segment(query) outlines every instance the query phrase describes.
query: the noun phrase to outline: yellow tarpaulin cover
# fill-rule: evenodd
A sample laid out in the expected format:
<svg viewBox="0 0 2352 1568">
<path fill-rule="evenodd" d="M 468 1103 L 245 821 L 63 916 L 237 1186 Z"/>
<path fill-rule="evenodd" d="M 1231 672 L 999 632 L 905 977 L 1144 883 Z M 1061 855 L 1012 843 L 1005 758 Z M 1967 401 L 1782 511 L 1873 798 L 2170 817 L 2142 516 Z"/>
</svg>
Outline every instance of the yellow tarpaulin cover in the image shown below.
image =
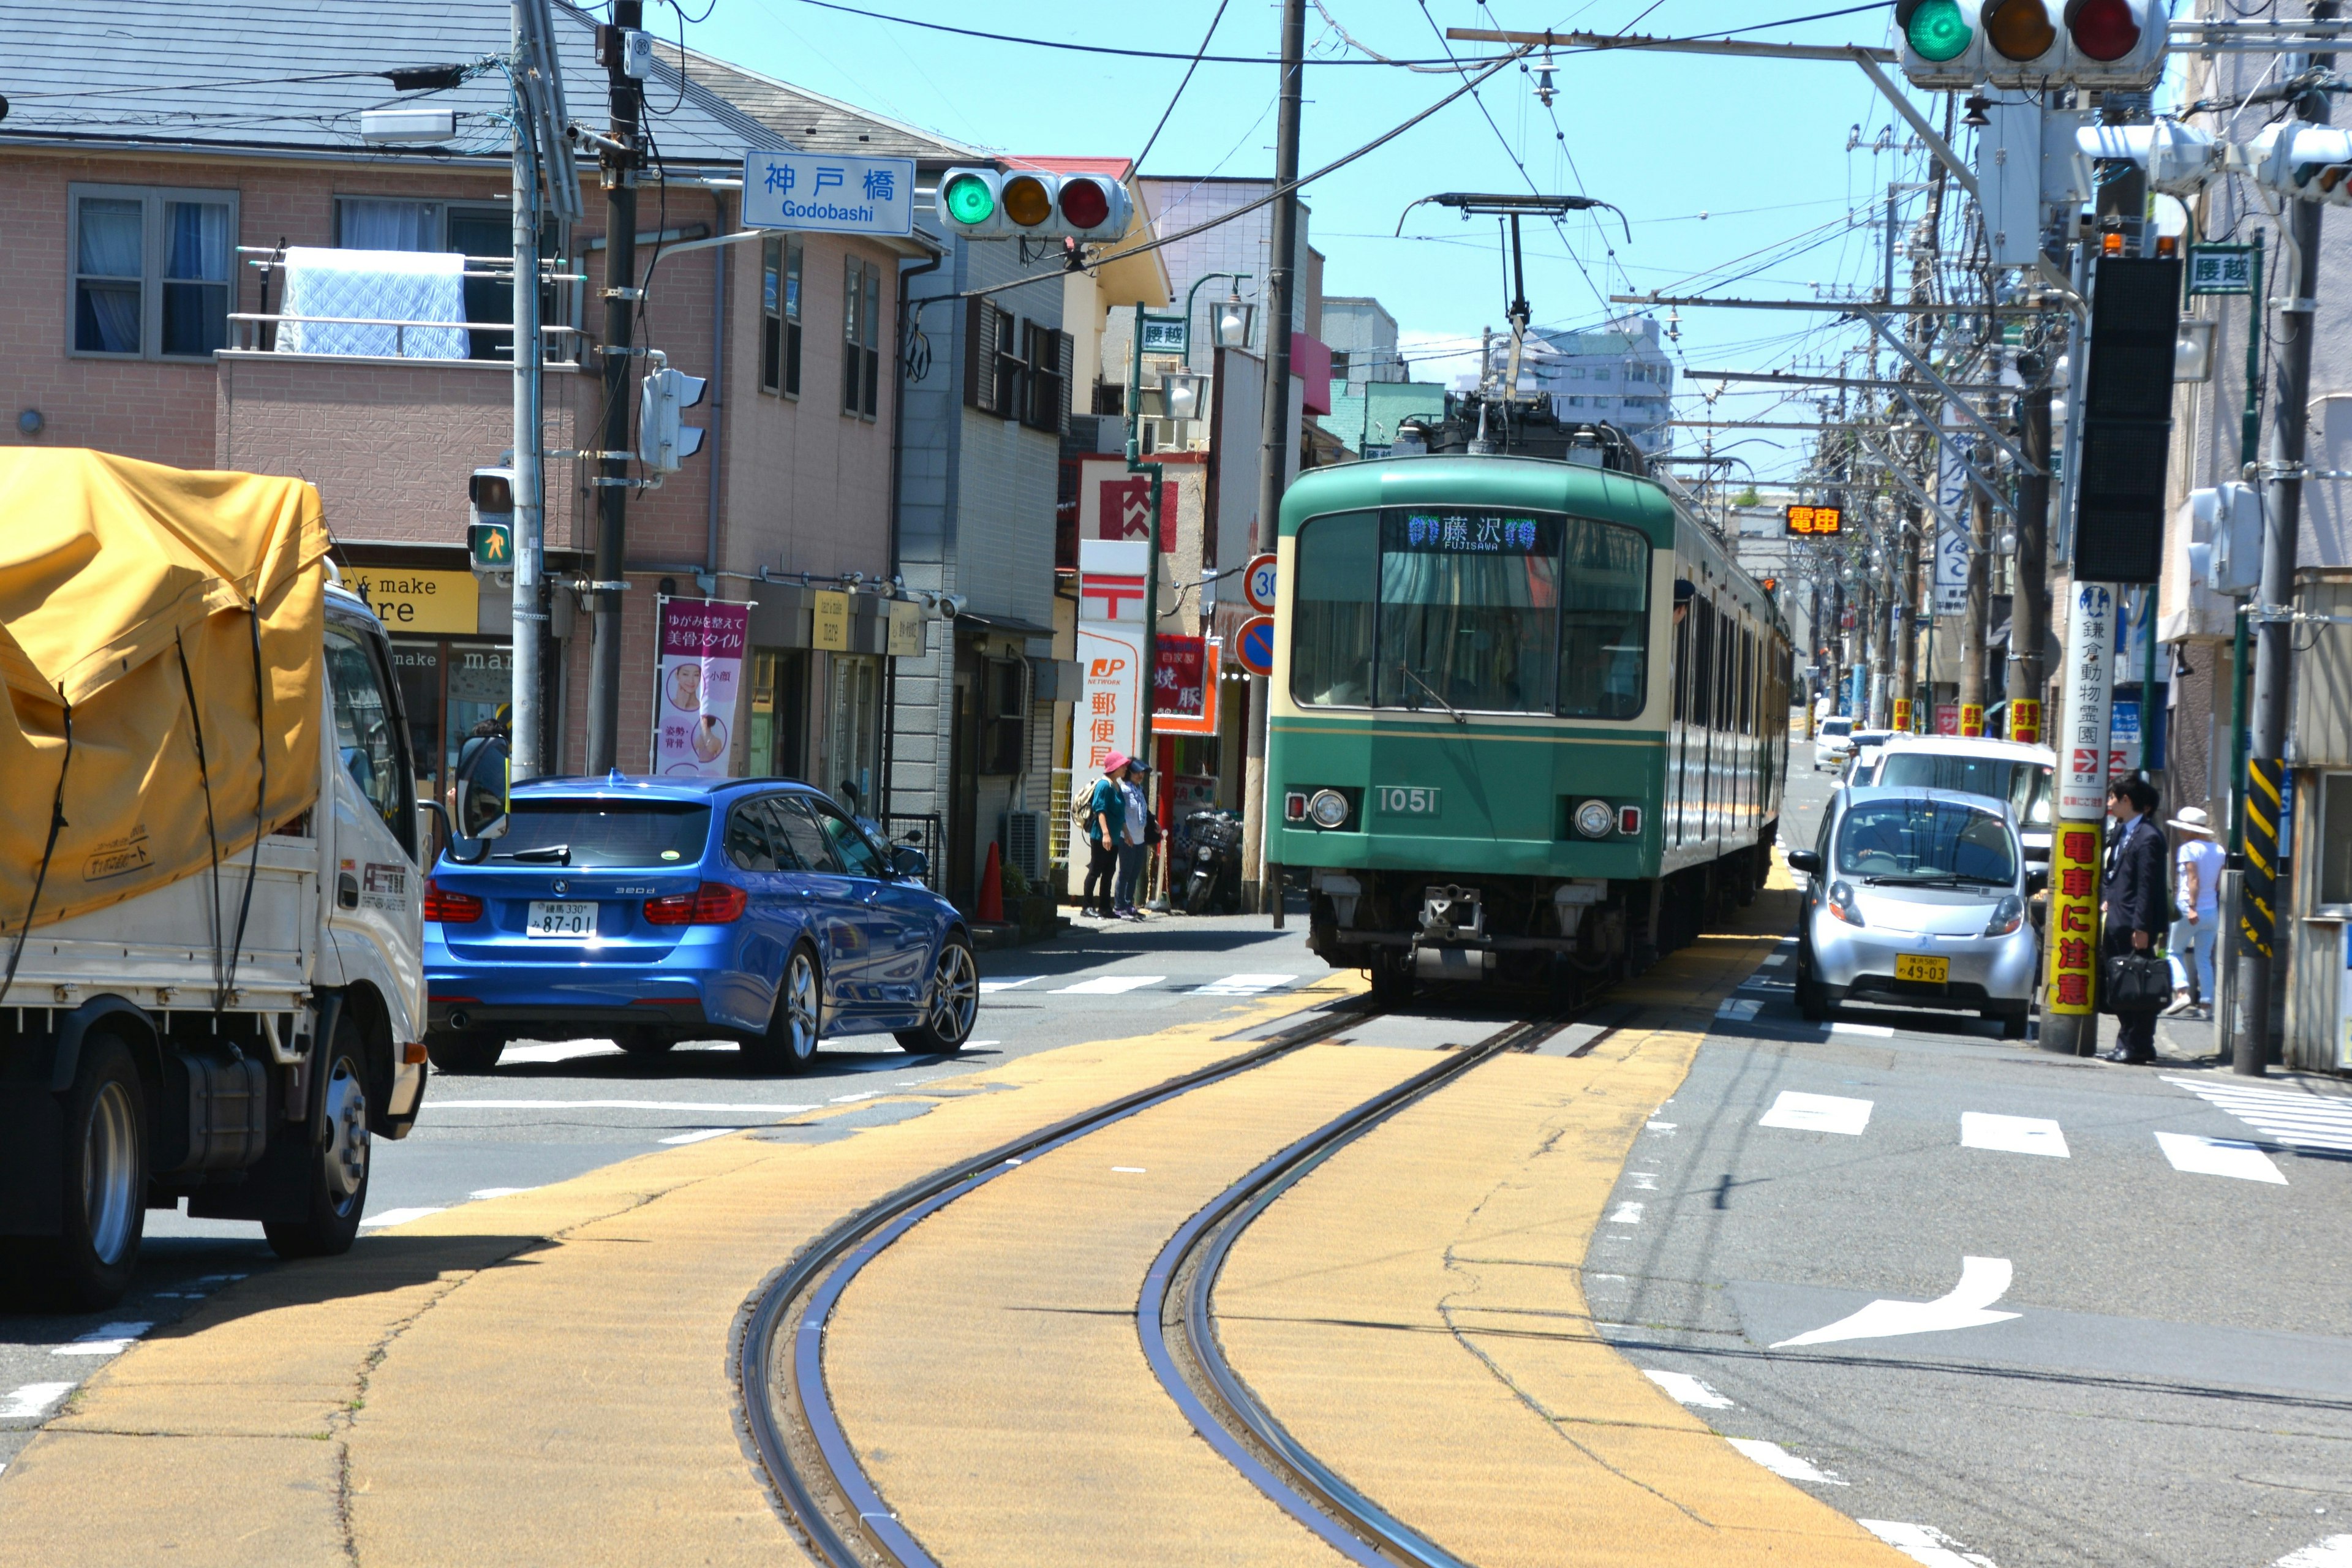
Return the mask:
<svg viewBox="0 0 2352 1568">
<path fill-rule="evenodd" d="M 317 490 L 300 479 L 177 469 L 87 450 L 0 449 L 0 677 L 10 701 L 0 709 L 0 934 L 25 929 L 63 773 L 63 819 L 31 923 L 37 927 L 130 898 L 205 869 L 252 843 L 258 822 L 279 827 L 311 805 L 318 786 L 326 532 Z M 255 605 L 261 631 L 259 679 L 252 644 Z M 231 899 L 244 877 L 223 867 Z"/>
</svg>

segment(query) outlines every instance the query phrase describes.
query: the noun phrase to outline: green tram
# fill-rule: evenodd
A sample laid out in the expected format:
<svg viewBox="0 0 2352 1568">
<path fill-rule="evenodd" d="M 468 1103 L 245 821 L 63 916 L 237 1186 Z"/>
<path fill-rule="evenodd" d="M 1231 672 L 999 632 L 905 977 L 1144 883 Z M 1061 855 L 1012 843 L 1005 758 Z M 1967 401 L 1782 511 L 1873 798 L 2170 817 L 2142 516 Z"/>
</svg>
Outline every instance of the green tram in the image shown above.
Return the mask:
<svg viewBox="0 0 2352 1568">
<path fill-rule="evenodd" d="M 1265 860 L 1307 876 L 1312 893 L 1309 946 L 1333 966 L 1369 969 L 1378 995 L 1399 1000 L 1422 978 L 1547 984 L 1563 1001 L 1640 970 L 1761 888 L 1777 831 L 1789 728 L 1790 639 L 1770 599 L 1664 488 L 1633 470 L 1639 458 L 1620 441 L 1606 465 L 1518 456 L 1410 456 L 1309 470 L 1285 495 L 1266 775 L 1271 797 Z"/>
</svg>

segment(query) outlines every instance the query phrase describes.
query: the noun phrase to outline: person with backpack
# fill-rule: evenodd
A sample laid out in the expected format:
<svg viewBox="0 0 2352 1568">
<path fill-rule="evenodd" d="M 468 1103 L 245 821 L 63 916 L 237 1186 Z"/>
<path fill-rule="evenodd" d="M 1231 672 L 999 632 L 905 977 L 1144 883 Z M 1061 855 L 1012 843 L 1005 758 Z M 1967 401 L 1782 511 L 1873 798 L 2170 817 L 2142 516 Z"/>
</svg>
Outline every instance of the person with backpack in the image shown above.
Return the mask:
<svg viewBox="0 0 2352 1568">
<path fill-rule="evenodd" d="M 1080 802 L 1078 825 L 1088 847 L 1089 860 L 1081 897 L 1081 910 L 1106 920 L 1118 918 L 1115 900 L 1120 852 L 1127 840 L 1126 799 L 1121 784 L 1130 763 L 1125 754 L 1114 750 L 1105 757 L 1103 772 Z"/>
<path fill-rule="evenodd" d="M 1119 846 L 1118 885 L 1115 910 L 1119 918 L 1140 921 L 1144 918 L 1135 902 L 1150 848 L 1158 840 L 1158 826 L 1142 785 L 1150 768 L 1139 759 L 1129 758 L 1118 787 L 1124 797 L 1124 835 Z"/>
</svg>

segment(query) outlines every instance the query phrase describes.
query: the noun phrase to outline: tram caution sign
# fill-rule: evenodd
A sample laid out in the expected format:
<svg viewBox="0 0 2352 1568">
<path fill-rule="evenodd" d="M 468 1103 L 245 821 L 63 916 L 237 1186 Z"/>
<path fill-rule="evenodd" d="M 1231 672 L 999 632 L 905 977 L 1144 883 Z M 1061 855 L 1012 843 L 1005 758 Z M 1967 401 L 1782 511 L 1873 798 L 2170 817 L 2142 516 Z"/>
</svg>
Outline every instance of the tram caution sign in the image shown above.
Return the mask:
<svg viewBox="0 0 2352 1568">
<path fill-rule="evenodd" d="M 1259 615 L 1271 615 L 1276 609 L 1277 584 L 1277 557 L 1272 553 L 1261 553 L 1253 557 L 1244 572 L 1243 585 L 1245 599 Z"/>
<path fill-rule="evenodd" d="M 1251 675 L 1269 678 L 1273 672 L 1275 621 L 1271 615 L 1260 615 L 1243 623 L 1235 640 L 1236 657 L 1243 668 Z"/>
</svg>

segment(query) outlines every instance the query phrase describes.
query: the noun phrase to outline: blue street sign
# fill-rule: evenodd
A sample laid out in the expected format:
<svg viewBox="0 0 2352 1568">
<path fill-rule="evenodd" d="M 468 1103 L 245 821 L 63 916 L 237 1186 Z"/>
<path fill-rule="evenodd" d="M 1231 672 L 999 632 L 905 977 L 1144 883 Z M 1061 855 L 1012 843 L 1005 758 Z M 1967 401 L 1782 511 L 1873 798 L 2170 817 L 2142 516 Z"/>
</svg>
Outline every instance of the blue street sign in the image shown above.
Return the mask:
<svg viewBox="0 0 2352 1568">
<path fill-rule="evenodd" d="M 1274 618 L 1270 616 L 1258 616 L 1243 623 L 1236 640 L 1236 657 L 1245 670 L 1254 675 L 1271 676 L 1274 660 Z"/>
<path fill-rule="evenodd" d="M 751 150 L 746 155 L 741 218 L 746 227 L 903 237 L 913 233 L 915 167 L 914 160 Z"/>
</svg>

